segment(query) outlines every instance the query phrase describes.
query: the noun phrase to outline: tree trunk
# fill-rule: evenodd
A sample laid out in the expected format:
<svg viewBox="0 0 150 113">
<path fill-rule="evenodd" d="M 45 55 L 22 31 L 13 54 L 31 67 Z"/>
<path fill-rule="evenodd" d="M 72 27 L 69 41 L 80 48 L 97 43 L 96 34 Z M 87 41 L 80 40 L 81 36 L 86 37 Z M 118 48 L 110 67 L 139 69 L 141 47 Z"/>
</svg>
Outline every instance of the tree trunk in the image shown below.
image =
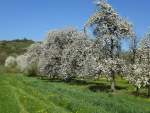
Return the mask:
<svg viewBox="0 0 150 113">
<path fill-rule="evenodd" d="M 150 97 L 150 86 L 148 86 L 148 97 Z"/>
<path fill-rule="evenodd" d="M 150 52 L 148 51 L 147 55 L 148 63 L 147 61 L 149 67 L 150 63 Z M 148 85 L 148 97 L 150 97 L 150 85 Z M 150 76 L 149 71 L 148 73 L 149 78 Z M 150 84 L 150 79 L 148 81 Z M 149 49 L 150 51 L 150 48 L 148 48 Z"/>
<path fill-rule="evenodd" d="M 139 89 L 140 88 L 136 87 L 136 95 L 139 96 Z"/>
<path fill-rule="evenodd" d="M 115 77 L 115 73 L 112 71 L 111 75 L 112 73 L 111 77 L 112 75 L 111 87 L 111 91 L 114 92 L 116 91 L 116 87 L 115 89 L 116 84 Z"/>
<path fill-rule="evenodd" d="M 111 79 L 112 77 L 111 86 L 111 91 L 114 92 L 115 92 L 116 89 L 115 88 L 116 85 L 115 80 L 115 73 L 113 69 L 111 69 Z M 113 54 L 114 50 L 114 41 L 115 40 L 111 39 L 111 44 L 110 57 L 113 61 L 114 59 L 114 52 Z"/>
<path fill-rule="evenodd" d="M 133 38 L 132 39 L 131 49 L 132 51 L 131 63 L 134 64 L 135 64 L 136 54 L 136 50 L 137 46 L 136 37 L 135 37 Z"/>
</svg>

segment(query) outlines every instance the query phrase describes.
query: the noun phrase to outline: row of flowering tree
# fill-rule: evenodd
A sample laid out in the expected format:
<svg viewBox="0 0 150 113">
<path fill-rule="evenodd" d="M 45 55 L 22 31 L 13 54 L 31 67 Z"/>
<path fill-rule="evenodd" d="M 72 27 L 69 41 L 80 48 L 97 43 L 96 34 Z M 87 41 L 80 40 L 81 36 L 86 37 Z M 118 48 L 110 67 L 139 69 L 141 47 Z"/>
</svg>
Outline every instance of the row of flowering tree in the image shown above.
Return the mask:
<svg viewBox="0 0 150 113">
<path fill-rule="evenodd" d="M 80 32 L 74 28 L 69 28 L 58 30 L 49 31 L 47 39 L 40 43 L 33 44 L 29 47 L 27 52 L 23 55 L 19 56 L 16 58 L 9 57 L 6 61 L 6 67 L 12 66 L 16 65 L 16 66 L 20 71 L 29 75 L 36 75 L 45 76 L 51 79 L 59 79 L 70 80 L 74 78 L 81 78 L 83 79 L 88 78 L 93 79 L 98 78 L 103 75 L 111 82 L 111 89 L 114 93 L 116 84 L 116 76 L 120 75 L 124 75 L 124 77 L 131 83 L 137 87 L 137 89 L 144 87 L 148 87 L 148 93 L 150 96 L 150 67 L 149 65 L 150 61 L 149 56 L 150 58 L 150 34 L 146 35 L 146 36 L 141 42 L 139 47 L 137 49 L 136 42 L 136 37 L 132 25 L 125 19 L 119 16 L 119 14 L 104 0 L 99 0 L 96 5 L 97 5 L 97 9 L 95 15 L 91 16 L 85 25 L 84 32 Z M 126 40 L 129 40 L 131 43 L 132 57 L 130 62 L 128 62 L 120 56 L 121 52 L 122 42 Z M 90 38 L 87 34 L 88 28 L 92 29 L 95 38 Z"/>
</svg>

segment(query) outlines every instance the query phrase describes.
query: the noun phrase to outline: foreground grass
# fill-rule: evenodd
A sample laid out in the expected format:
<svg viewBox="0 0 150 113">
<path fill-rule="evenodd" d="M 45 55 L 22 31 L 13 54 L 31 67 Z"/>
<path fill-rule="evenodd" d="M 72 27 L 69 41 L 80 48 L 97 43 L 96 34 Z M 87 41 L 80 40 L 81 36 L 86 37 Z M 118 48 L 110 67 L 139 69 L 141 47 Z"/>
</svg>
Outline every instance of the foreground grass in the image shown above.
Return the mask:
<svg viewBox="0 0 150 113">
<path fill-rule="evenodd" d="M 66 83 L 59 81 L 54 81 L 40 80 L 36 78 L 27 77 L 23 76 L 20 74 L 0 74 L 0 113 L 150 113 L 150 100 L 146 98 L 137 97 L 132 95 L 130 91 L 133 90 L 125 81 L 119 81 L 119 85 L 118 89 L 120 89 L 115 93 L 108 93 L 108 88 L 106 84 L 104 88 L 104 83 L 105 85 L 105 80 L 100 81 L 92 83 L 93 82 L 83 82 L 75 81 L 77 82 Z"/>
</svg>

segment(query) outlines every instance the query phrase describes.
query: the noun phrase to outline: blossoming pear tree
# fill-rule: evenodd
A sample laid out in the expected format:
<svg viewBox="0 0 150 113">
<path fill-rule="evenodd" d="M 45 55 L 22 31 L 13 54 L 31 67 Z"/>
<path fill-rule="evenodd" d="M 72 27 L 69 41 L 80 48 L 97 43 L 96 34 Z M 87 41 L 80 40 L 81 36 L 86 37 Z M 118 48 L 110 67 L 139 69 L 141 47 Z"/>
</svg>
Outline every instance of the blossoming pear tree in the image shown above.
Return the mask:
<svg viewBox="0 0 150 113">
<path fill-rule="evenodd" d="M 147 89 L 148 87 L 148 96 L 150 96 L 150 33 L 149 31 L 141 41 L 140 44 L 140 49 L 141 61 L 144 66 L 145 64 L 145 68 L 141 70 L 146 70 L 144 74 L 140 76 L 144 77 L 143 76 L 145 77 L 145 81 L 144 81 L 146 84 Z"/>
<path fill-rule="evenodd" d="M 97 5 L 97 9 L 96 13 L 92 16 L 90 17 L 85 26 L 85 32 L 87 28 L 90 27 L 93 29 L 93 33 L 96 37 L 98 39 L 102 42 L 103 49 L 104 51 L 103 53 L 105 57 L 105 61 L 109 62 L 109 59 L 110 61 L 115 63 L 110 63 L 114 66 L 111 66 L 111 68 L 107 68 L 106 72 L 107 72 L 111 79 L 111 90 L 114 91 L 115 91 L 115 75 L 117 70 L 116 68 L 114 69 L 117 59 L 119 59 L 119 55 L 121 48 L 121 40 L 124 38 L 128 37 L 133 36 L 134 32 L 133 34 L 132 26 L 128 21 L 121 17 L 119 15 L 112 7 L 110 4 L 108 4 L 106 0 L 98 0 Z"/>
<path fill-rule="evenodd" d="M 78 31 L 74 28 L 65 28 L 67 29 L 54 30 L 49 32 L 47 39 L 43 42 L 43 45 L 44 49 L 41 55 L 39 56 L 40 58 L 38 66 L 39 70 L 42 75 L 45 75 L 49 77 L 50 78 L 62 78 L 64 77 L 59 75 L 64 75 L 64 73 L 65 69 L 69 70 L 71 68 L 67 68 L 63 65 L 66 65 L 63 59 L 64 59 L 64 51 L 68 51 L 70 49 L 72 49 L 70 45 L 71 45 L 76 41 L 81 39 L 82 37 L 83 39 L 83 33 L 82 33 Z M 71 56 L 70 55 L 69 58 L 69 62 L 71 58 Z M 73 67 L 71 70 L 75 70 Z M 71 52 L 73 52 L 74 51 L 69 51 Z M 69 76 L 68 74 L 67 76 Z M 77 43 L 76 44 L 77 46 Z"/>
</svg>

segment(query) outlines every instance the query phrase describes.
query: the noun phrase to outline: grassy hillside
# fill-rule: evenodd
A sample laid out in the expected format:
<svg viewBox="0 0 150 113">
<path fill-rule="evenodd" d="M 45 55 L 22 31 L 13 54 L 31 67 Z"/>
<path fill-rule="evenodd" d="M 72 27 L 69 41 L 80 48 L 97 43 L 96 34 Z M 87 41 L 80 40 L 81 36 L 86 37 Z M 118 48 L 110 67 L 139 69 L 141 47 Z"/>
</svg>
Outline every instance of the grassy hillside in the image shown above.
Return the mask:
<svg viewBox="0 0 150 113">
<path fill-rule="evenodd" d="M 13 56 L 21 54 L 25 52 L 28 46 L 35 42 L 31 41 L 33 40 L 21 39 L 23 40 L 19 40 L 5 41 L 0 41 L 0 64 L 3 64 L 5 60 L 8 56 L 13 55 Z"/>
<path fill-rule="evenodd" d="M 109 90 L 108 89 L 109 86 L 105 85 L 105 88 L 103 84 L 105 84 L 105 80 L 97 82 L 86 82 L 76 81 L 69 83 L 65 83 L 61 81 L 55 81 L 41 80 L 37 78 L 26 77 L 21 75 L 22 74 L 0 74 L 0 113 L 150 113 L 150 100 L 145 98 L 137 97 L 132 95 L 130 91 L 134 89 L 129 85 L 128 85 L 126 81 L 118 80 L 119 84 L 118 90 L 115 94 L 109 93 L 105 93 Z"/>
</svg>

